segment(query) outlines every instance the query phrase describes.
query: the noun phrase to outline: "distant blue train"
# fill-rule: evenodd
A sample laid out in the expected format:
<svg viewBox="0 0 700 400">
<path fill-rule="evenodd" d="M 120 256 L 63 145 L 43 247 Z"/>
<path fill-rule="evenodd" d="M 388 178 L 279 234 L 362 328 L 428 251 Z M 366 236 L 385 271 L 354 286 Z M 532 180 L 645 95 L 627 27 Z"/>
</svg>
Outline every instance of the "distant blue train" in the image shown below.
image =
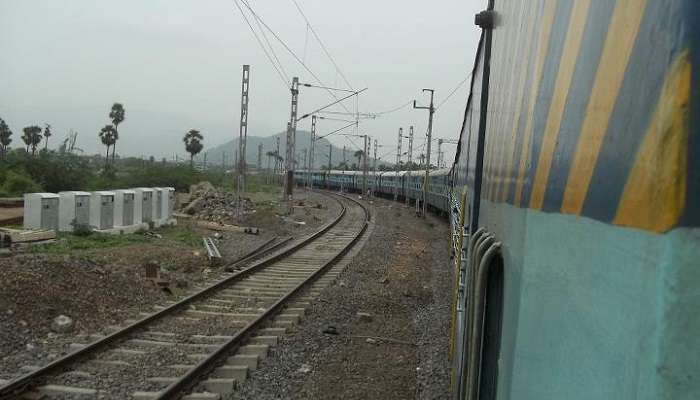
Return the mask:
<svg viewBox="0 0 700 400">
<path fill-rule="evenodd" d="M 425 178 L 425 171 L 379 171 L 375 172 L 368 172 L 366 187 L 375 194 L 386 197 L 395 197 L 400 200 L 414 202 L 417 198 L 422 201 L 423 185 Z M 361 193 L 363 184 L 363 171 L 344 171 L 340 170 L 322 171 L 312 171 L 310 181 L 308 171 L 303 170 L 293 173 L 298 186 L 312 182 L 313 187 Z M 450 169 L 439 169 L 430 171 L 429 178 L 428 192 L 426 197 L 428 206 L 435 211 L 447 214 L 449 205 L 449 194 L 451 188 Z"/>
</svg>

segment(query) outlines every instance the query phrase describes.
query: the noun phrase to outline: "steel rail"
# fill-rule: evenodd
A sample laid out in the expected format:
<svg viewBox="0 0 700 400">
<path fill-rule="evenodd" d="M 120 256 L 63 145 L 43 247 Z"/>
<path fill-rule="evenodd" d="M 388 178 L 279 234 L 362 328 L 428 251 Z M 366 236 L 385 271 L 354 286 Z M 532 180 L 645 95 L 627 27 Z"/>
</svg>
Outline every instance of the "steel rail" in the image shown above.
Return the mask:
<svg viewBox="0 0 700 400">
<path fill-rule="evenodd" d="M 268 245 L 278 238 L 275 237 L 265 243 L 252 252 L 240 258 L 236 261 L 226 266 L 225 269 L 234 267 L 252 260 L 253 259 L 258 257 L 261 255 L 277 249 L 281 247 L 286 244 L 294 238 L 290 236 L 277 243 L 274 244 L 268 247 Z"/>
<path fill-rule="evenodd" d="M 17 394 L 27 391 L 27 387 L 32 386 L 32 382 L 59 370 L 71 364 L 92 353 L 110 345 L 155 321 L 171 313 L 180 309 L 194 301 L 207 296 L 221 288 L 241 280 L 257 270 L 286 257 L 309 244 L 339 223 L 342 219 L 346 212 L 346 208 L 339 200 L 335 199 L 341 206 L 341 211 L 335 219 L 299 243 L 281 252 L 259 261 L 251 266 L 205 288 L 163 309 L 141 319 L 115 332 L 95 341 L 40 368 L 19 377 L 0 387 L 0 399 L 11 399 L 16 398 Z"/>
<path fill-rule="evenodd" d="M 351 241 L 314 272 L 285 294 L 263 313 L 250 322 L 230 339 L 210 354 L 177 380 L 164 389 L 156 398 L 158 400 L 179 399 L 203 378 L 207 376 L 224 361 L 226 356 L 235 352 L 241 344 L 252 336 L 253 332 L 284 307 L 288 300 L 297 294 L 313 282 L 332 266 L 352 248 L 366 230 L 370 219 L 369 210 L 361 203 L 351 198 L 341 195 L 337 195 L 358 204 L 364 211 L 365 219 L 361 229 L 354 235 Z"/>
</svg>

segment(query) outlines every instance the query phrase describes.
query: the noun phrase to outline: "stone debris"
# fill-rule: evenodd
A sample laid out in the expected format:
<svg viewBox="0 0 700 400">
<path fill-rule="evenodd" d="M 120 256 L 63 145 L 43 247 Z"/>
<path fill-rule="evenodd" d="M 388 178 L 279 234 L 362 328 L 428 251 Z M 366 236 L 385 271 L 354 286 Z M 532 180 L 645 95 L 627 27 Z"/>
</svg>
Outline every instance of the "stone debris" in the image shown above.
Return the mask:
<svg viewBox="0 0 700 400">
<path fill-rule="evenodd" d="M 200 220 L 221 223 L 235 223 L 237 218 L 237 199 L 235 193 L 227 193 L 217 189 L 210 182 L 203 182 L 190 186 L 189 201 L 182 203 L 181 212 Z M 242 198 L 242 210 L 244 215 L 255 212 L 254 203 L 248 198 Z"/>
<path fill-rule="evenodd" d="M 367 338 L 365 341 L 366 343 L 373 344 L 377 344 L 377 340 L 371 338 Z"/>
<path fill-rule="evenodd" d="M 338 335 L 337 327 L 329 325 L 323 331 L 324 334 Z"/>
<path fill-rule="evenodd" d="M 311 371 L 311 367 L 307 364 L 302 364 L 298 370 L 297 371 L 297 372 L 305 374 L 310 372 Z"/>
<path fill-rule="evenodd" d="M 53 321 L 51 327 L 52 331 L 59 333 L 68 333 L 72 331 L 74 326 L 74 321 L 70 317 L 63 315 L 58 315 Z"/>
<path fill-rule="evenodd" d="M 371 322 L 373 319 L 372 314 L 365 312 L 357 312 L 356 315 L 357 316 L 359 321 L 364 322 Z"/>
</svg>

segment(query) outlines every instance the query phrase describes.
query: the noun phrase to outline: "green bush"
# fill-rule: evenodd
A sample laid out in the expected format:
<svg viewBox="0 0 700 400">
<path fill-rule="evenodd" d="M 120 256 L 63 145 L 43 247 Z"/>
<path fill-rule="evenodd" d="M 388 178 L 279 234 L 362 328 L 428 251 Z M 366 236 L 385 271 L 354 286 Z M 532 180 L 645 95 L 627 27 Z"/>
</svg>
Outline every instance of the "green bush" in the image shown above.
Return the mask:
<svg viewBox="0 0 700 400">
<path fill-rule="evenodd" d="M 39 192 L 43 191 L 42 187 L 28 176 L 24 171 L 5 171 L 2 178 L 2 182 L 0 185 L 0 197 L 11 197 L 22 196 L 24 193 Z"/>
<path fill-rule="evenodd" d="M 23 176 L 13 183 L 13 189 L 8 191 L 18 194 L 22 191 L 27 192 L 44 190 L 50 192 L 57 192 L 63 190 L 79 190 L 83 188 L 90 176 L 90 169 L 88 159 L 71 154 L 61 154 L 54 152 L 41 151 L 35 156 L 28 155 L 23 151 L 14 151 L 9 153 L 5 159 L 0 161 L 0 171 L 7 171 L 4 185 L 7 190 L 12 172 L 17 176 Z"/>
<path fill-rule="evenodd" d="M 149 161 L 133 158 L 117 160 L 116 166 L 105 167 L 103 158 L 77 155 L 52 151 L 42 151 L 33 156 L 20 149 L 12 151 L 4 159 L 0 159 L 0 196 L 18 196 L 24 193 L 38 191 L 56 192 L 68 190 L 109 190 L 134 187 L 173 187 L 178 191 L 188 191 L 190 186 L 202 181 L 208 181 L 215 185 L 229 190 L 233 188 L 234 177 L 224 174 L 222 169 L 214 169 L 204 172 L 193 169 L 188 165 Z M 264 186 L 251 177 L 248 185 L 250 190 L 261 189 L 265 190 Z"/>
</svg>

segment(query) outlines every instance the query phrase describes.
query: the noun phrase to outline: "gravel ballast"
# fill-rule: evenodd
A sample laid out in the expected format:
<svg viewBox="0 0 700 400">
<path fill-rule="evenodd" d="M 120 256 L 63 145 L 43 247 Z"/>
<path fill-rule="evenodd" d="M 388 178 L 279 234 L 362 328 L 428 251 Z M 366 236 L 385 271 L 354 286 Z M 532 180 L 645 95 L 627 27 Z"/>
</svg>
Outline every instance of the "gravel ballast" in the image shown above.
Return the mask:
<svg viewBox="0 0 700 400">
<path fill-rule="evenodd" d="M 371 206 L 373 225 L 363 249 L 352 259 L 344 273 L 313 302 L 301 324 L 285 336 L 258 369 L 228 399 L 448 399 L 449 375 L 448 346 L 452 279 L 450 266 L 447 221 L 430 215 L 426 220 L 414 217 L 413 209 L 394 202 L 376 199 Z"/>
</svg>

